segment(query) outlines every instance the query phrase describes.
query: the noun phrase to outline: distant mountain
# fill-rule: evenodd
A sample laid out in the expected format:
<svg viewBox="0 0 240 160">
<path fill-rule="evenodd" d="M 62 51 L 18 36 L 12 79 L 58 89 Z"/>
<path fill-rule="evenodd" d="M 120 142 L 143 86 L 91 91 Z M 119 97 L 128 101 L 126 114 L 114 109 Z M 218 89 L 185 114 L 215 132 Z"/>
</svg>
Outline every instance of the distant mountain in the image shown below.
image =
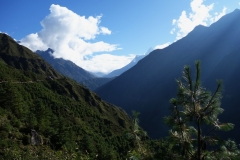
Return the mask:
<svg viewBox="0 0 240 160">
<path fill-rule="evenodd" d="M 104 74 L 99 72 L 97 73 L 91 73 L 98 77 L 94 78 L 91 79 L 87 80 L 86 80 L 82 82 L 81 83 L 93 91 L 94 91 L 98 88 L 114 79 L 117 76 L 121 75 L 121 74 L 129 69 L 138 63 L 138 61 L 145 57 L 148 54 L 143 55 L 138 55 L 127 65 L 120 69 L 115 70 L 111 72 L 108 74 Z"/>
<path fill-rule="evenodd" d="M 239 91 L 240 87 L 237 83 L 238 67 L 239 56 L 237 56 L 240 45 L 240 10 L 236 9 L 235 11 L 222 17 L 220 20 L 208 27 L 198 26 L 185 37 L 178 41 L 163 49 L 155 50 L 130 69 L 125 72 L 108 83 L 97 89 L 96 93 L 100 95 L 102 99 L 121 107 L 129 113 L 133 110 L 140 111 L 140 124 L 148 133 L 153 138 L 157 138 L 165 136 L 168 134 L 168 129 L 163 122 L 163 117 L 169 114 L 170 99 L 176 96 L 177 90 L 177 85 L 174 79 L 181 77 L 182 70 L 184 65 L 190 65 L 194 69 L 194 60 L 201 60 L 202 68 L 202 77 L 201 77 L 203 84 L 209 87 L 208 83 L 213 81 L 217 78 L 225 77 L 226 82 L 225 93 L 229 93 L 223 99 L 222 107 L 227 111 L 222 114 L 228 121 L 236 124 L 235 129 L 227 136 L 236 139 L 240 142 L 240 138 L 235 136 L 240 134 L 239 116 L 234 107 L 237 108 L 240 97 L 237 91 Z M 228 103 L 226 99 L 232 96 L 232 101 L 237 103 Z M 236 59 L 228 57 L 233 51 Z M 212 90 L 217 84 L 213 83 L 210 86 Z M 235 91 L 230 92 L 229 88 Z M 229 71 L 227 71 L 230 64 Z M 220 71 L 225 70 L 224 73 Z"/>
<path fill-rule="evenodd" d="M 102 72 L 92 72 L 90 73 L 97 77 L 104 77 L 106 74 Z"/>
<path fill-rule="evenodd" d="M 73 79 L 82 84 L 93 91 L 94 90 L 99 87 L 113 79 L 114 78 L 107 78 L 97 77 L 93 74 L 76 65 L 76 64 L 71 61 L 62 59 L 63 58 L 54 58 L 52 54 L 54 52 L 53 50 L 49 48 L 49 49 L 45 51 L 41 51 L 39 50 L 35 52 L 42 57 L 45 60 L 55 69 L 62 74 L 68 77 Z"/>
<path fill-rule="evenodd" d="M 136 55 L 136 57 L 128 64 L 122 68 L 115 70 L 104 76 L 104 77 L 109 78 L 115 77 L 120 75 L 124 72 L 131 68 L 138 63 L 138 61 L 145 57 L 147 55 Z"/>
<path fill-rule="evenodd" d="M 25 47 L 18 44 L 12 38 L 5 34 L 0 34 L 0 118 L 1 122 L 0 127 L 0 135 L 1 139 L 0 146 L 0 159 L 76 159 L 76 157 L 91 159 L 96 159 L 96 155 L 101 159 L 126 159 L 126 156 L 133 146 L 133 141 L 126 139 L 125 131 L 129 132 L 132 125 L 131 119 L 122 109 L 102 101 L 100 97 L 86 88 L 72 80 L 60 74 L 38 55 Z M 40 146 L 34 146 L 35 142 L 42 143 Z"/>
<path fill-rule="evenodd" d="M 96 77 L 92 75 L 92 74 L 68 60 L 65 60 L 61 58 L 54 58 L 52 54 L 54 52 L 53 50 L 49 48 L 48 50 L 44 51 L 36 51 L 37 55 L 38 54 L 44 59 L 55 69 L 62 74 L 75 80 L 80 83 L 87 80 L 94 78 Z"/>
<path fill-rule="evenodd" d="M 97 76 L 96 78 L 92 78 L 81 82 L 80 83 L 87 87 L 93 91 L 94 91 L 98 88 L 114 79 L 115 77 L 120 75 L 124 72 L 131 68 L 132 67 L 137 64 L 137 62 L 146 56 L 147 55 L 137 55 L 129 64 L 124 67 L 120 69 L 115 70 L 108 74 L 104 74 L 100 72 L 95 73 L 91 73 L 96 76 Z"/>
</svg>

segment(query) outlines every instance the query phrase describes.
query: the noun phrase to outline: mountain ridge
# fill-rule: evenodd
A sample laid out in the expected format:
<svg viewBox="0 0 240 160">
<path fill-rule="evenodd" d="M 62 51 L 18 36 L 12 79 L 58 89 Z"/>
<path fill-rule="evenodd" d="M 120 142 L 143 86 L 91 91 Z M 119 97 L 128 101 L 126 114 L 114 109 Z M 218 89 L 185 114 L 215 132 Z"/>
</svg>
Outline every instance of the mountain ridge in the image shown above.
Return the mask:
<svg viewBox="0 0 240 160">
<path fill-rule="evenodd" d="M 54 68 L 59 72 L 62 74 L 75 80 L 78 82 L 80 82 L 85 81 L 89 79 L 96 78 L 96 77 L 92 75 L 92 74 L 80 67 L 75 64 L 71 61 L 62 59 L 63 58 L 54 58 L 53 55 L 50 55 L 54 52 L 53 50 L 49 48 L 48 50 L 44 51 L 37 50 L 36 53 L 42 57 L 45 60 Z"/>
</svg>

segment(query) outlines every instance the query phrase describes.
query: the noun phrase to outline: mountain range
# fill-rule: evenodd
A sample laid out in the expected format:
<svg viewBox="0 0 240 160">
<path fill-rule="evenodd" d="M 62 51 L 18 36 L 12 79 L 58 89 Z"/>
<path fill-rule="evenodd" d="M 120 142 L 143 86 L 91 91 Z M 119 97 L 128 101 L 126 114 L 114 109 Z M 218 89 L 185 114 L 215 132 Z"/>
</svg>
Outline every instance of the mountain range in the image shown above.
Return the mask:
<svg viewBox="0 0 240 160">
<path fill-rule="evenodd" d="M 224 16 L 218 21 L 207 27 L 200 25 L 196 27 L 186 36 L 163 49 L 158 49 L 153 51 L 134 66 L 113 80 L 97 89 L 96 92 L 101 98 L 111 103 L 121 107 L 129 113 L 133 110 L 140 111 L 140 124 L 148 133 L 150 137 L 155 138 L 165 137 L 168 133 L 169 128 L 163 123 L 163 117 L 169 115 L 170 99 L 177 96 L 177 84 L 175 80 L 181 76 L 184 65 L 190 65 L 193 69 L 195 60 L 201 60 L 202 77 L 201 78 L 203 85 L 213 92 L 216 86 L 217 86 L 216 79 L 223 79 L 224 89 L 222 102 L 222 106 L 225 110 L 222 115 L 220 120 L 227 121 L 235 124 L 235 129 L 223 136 L 232 137 L 240 142 L 239 134 L 240 134 L 239 112 L 240 96 L 238 92 L 240 88 L 238 84 L 239 72 L 240 67 L 238 62 L 240 61 L 240 10 L 236 9 L 235 11 Z"/>
<path fill-rule="evenodd" d="M 79 83 L 82 84 L 88 88 L 93 91 L 94 90 L 99 87 L 113 79 L 111 76 L 111 78 L 99 77 L 93 76 L 95 75 L 91 73 L 78 66 L 74 63 L 72 61 L 66 60 L 62 58 L 55 58 L 53 55 L 53 50 L 49 48 L 48 50 L 44 51 L 37 50 L 36 53 L 39 55 L 46 61 L 56 70 L 65 76 L 66 76 L 73 79 Z"/>
<path fill-rule="evenodd" d="M 100 73 L 96 74 L 98 75 L 102 75 L 99 77 L 97 76 L 93 73 L 87 71 L 73 63 L 72 61 L 66 60 L 62 58 L 55 58 L 53 55 L 53 50 L 49 48 L 48 50 L 44 51 L 37 50 L 36 53 L 42 57 L 45 60 L 55 69 L 63 75 L 73 79 L 82 84 L 93 91 L 94 90 L 110 81 L 135 65 L 138 61 L 142 59 L 146 55 L 138 55 L 127 65 L 122 68 L 115 70 L 108 74 L 104 75 Z"/>
</svg>

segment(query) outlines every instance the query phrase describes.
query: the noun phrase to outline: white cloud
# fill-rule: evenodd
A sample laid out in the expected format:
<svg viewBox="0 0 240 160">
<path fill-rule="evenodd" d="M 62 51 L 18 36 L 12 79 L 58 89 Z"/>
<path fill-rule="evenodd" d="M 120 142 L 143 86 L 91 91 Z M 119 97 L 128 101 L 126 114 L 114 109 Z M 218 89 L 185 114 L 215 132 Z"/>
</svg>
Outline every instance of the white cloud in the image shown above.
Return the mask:
<svg viewBox="0 0 240 160">
<path fill-rule="evenodd" d="M 173 19 L 172 24 L 172 25 L 176 25 L 175 24 L 177 20 L 175 19 Z"/>
<path fill-rule="evenodd" d="M 191 8 L 191 13 L 187 14 L 186 11 L 182 11 L 181 15 L 180 16 L 177 20 L 175 18 L 172 22 L 172 25 L 174 25 L 174 27 L 170 32 L 171 34 L 175 34 L 176 32 L 176 40 L 180 39 L 185 36 L 196 27 L 196 26 L 201 24 L 202 25 L 207 26 L 215 22 L 220 19 L 220 18 L 226 14 L 226 9 L 228 8 L 224 7 L 223 9 L 220 13 L 216 12 L 213 15 L 209 13 L 213 10 L 214 6 L 214 3 L 213 3 L 209 5 L 205 5 L 203 4 L 203 0 L 192 0 L 190 4 Z"/>
<path fill-rule="evenodd" d="M 155 49 L 163 49 L 170 45 L 172 43 L 168 42 L 167 43 L 155 46 L 154 50 Z"/>
<path fill-rule="evenodd" d="M 108 54 L 100 54 L 102 55 L 98 55 L 94 56 L 90 59 L 86 61 L 85 62 L 88 67 L 88 71 L 89 70 L 93 72 L 98 72 L 99 70 L 99 68 L 101 68 L 101 72 L 105 73 L 109 73 L 114 70 L 111 69 L 113 68 L 117 69 L 121 68 L 132 61 L 135 57 L 135 55 L 123 56 L 119 56 Z"/>
<path fill-rule="evenodd" d="M 37 33 L 33 34 L 31 34 L 27 36 L 21 40 L 21 44 L 33 50 L 33 51 L 40 50 L 44 50 L 48 49 L 48 46 L 45 44 L 43 42 L 40 37 L 39 37 Z"/>
<path fill-rule="evenodd" d="M 101 27 L 101 32 L 104 34 L 111 34 L 111 32 L 108 28 L 104 27 Z"/>
<path fill-rule="evenodd" d="M 155 49 L 151 47 L 142 55 L 146 55 L 145 56 L 147 55 Z M 141 55 L 140 54 L 140 56 L 141 56 Z"/>
<path fill-rule="evenodd" d="M 34 51 L 39 50 L 45 50 L 49 48 L 54 49 L 54 57 L 67 59 L 72 61 L 81 67 L 89 71 L 94 72 L 110 72 L 115 69 L 120 68 L 129 63 L 133 57 L 131 55 L 127 56 L 115 56 L 108 54 L 102 54 L 95 56 L 92 55 L 97 52 L 109 52 L 120 49 L 117 44 L 110 44 L 102 41 L 94 42 L 94 43 L 90 41 L 93 40 L 99 35 L 110 35 L 111 31 L 107 28 L 99 25 L 102 16 L 90 17 L 81 16 L 68 9 L 68 8 L 57 5 L 52 4 L 50 7 L 50 14 L 45 17 L 41 22 L 42 30 L 36 33 L 32 33 L 21 40 L 21 44 L 29 48 Z"/>
<path fill-rule="evenodd" d="M 215 16 L 211 18 L 211 23 L 213 23 L 219 20 L 222 16 L 226 15 L 227 8 L 225 6 L 222 10 L 222 12 L 218 13 L 219 12 L 215 12 Z"/>
</svg>

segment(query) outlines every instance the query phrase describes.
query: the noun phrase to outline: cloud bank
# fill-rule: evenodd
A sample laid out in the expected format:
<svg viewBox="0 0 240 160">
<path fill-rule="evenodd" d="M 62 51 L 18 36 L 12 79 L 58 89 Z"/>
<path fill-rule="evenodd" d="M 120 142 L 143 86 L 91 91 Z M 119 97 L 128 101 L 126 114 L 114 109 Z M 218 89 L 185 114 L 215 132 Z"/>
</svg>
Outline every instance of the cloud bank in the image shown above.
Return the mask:
<svg viewBox="0 0 240 160">
<path fill-rule="evenodd" d="M 129 63 L 134 57 L 133 55 L 125 56 L 118 56 L 105 53 L 110 52 L 121 49 L 117 44 L 111 44 L 101 41 L 95 42 L 91 42 L 99 35 L 110 35 L 112 31 L 105 27 L 100 26 L 101 18 L 103 16 L 89 17 L 81 16 L 68 9 L 68 8 L 57 5 L 52 4 L 50 7 L 50 14 L 45 17 L 41 22 L 42 30 L 36 33 L 32 33 L 21 40 L 21 44 L 29 48 L 34 51 L 39 50 L 46 50 L 50 48 L 54 50 L 53 56 L 57 58 L 62 58 L 70 60 L 79 66 L 89 71 L 94 72 L 101 72 L 108 73 L 114 70 L 122 67 Z M 93 54 L 97 52 L 104 52 L 104 54 L 99 54 L 95 56 Z"/>
<path fill-rule="evenodd" d="M 196 26 L 201 24 L 202 25 L 207 26 L 217 21 L 223 16 L 226 14 L 227 7 L 223 7 L 222 11 L 220 13 L 218 12 L 213 13 L 215 14 L 210 14 L 210 13 L 214 8 L 214 3 L 213 3 L 209 5 L 204 5 L 203 2 L 205 1 L 201 0 L 192 0 L 190 4 L 191 8 L 191 11 L 188 15 L 187 12 L 185 10 L 183 11 L 178 19 L 173 19 L 172 21 L 172 25 L 175 27 L 169 32 L 172 34 L 176 34 L 176 40 L 178 40 L 184 37 L 185 36 L 195 28 Z"/>
</svg>

